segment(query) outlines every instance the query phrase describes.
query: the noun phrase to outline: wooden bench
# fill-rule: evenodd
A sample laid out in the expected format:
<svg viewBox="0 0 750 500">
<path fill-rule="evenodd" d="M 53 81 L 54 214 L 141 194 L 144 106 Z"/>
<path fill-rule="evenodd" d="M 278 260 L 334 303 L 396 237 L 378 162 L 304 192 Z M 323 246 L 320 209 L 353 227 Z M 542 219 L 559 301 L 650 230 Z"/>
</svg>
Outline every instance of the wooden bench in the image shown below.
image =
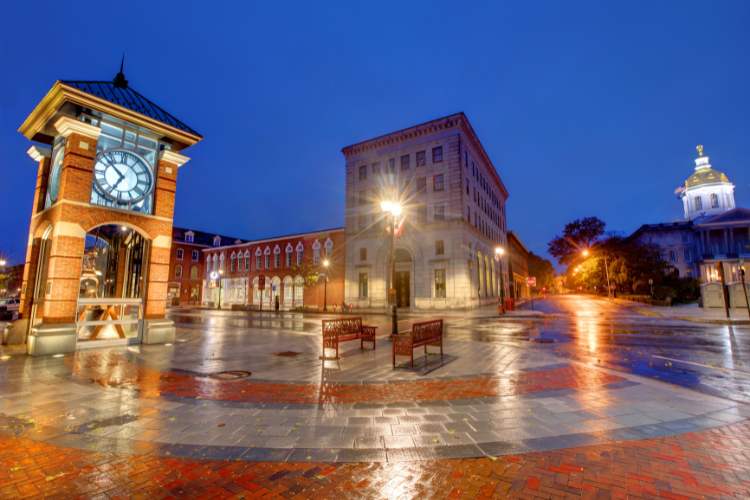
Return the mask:
<svg viewBox="0 0 750 500">
<path fill-rule="evenodd" d="M 404 334 L 392 335 L 393 343 L 393 365 L 395 368 L 395 359 L 396 355 L 410 356 L 412 369 L 414 365 L 414 360 L 413 349 L 420 346 L 424 346 L 424 351 L 427 355 L 427 346 L 440 346 L 440 355 L 443 356 L 443 345 L 442 341 L 443 325 L 443 319 L 412 324 L 411 333 Z"/>
<path fill-rule="evenodd" d="M 338 346 L 340 342 L 355 340 L 360 340 L 362 350 L 364 341 L 373 342 L 373 351 L 375 348 L 375 337 L 377 326 L 363 326 L 361 317 L 356 317 L 322 321 L 323 345 L 323 354 L 321 358 L 325 360 L 325 352 L 326 348 L 331 348 L 336 350 L 336 357 L 333 359 L 338 359 Z"/>
</svg>

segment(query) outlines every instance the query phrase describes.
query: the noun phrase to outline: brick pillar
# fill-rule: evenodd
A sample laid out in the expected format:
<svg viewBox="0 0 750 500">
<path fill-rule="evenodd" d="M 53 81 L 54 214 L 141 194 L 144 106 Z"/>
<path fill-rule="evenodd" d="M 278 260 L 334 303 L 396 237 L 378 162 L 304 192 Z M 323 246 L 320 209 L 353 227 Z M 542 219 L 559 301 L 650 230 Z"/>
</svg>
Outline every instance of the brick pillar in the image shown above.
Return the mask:
<svg viewBox="0 0 750 500">
<path fill-rule="evenodd" d="M 160 244 L 169 243 L 161 236 L 152 242 L 149 257 L 148 285 L 146 297 L 145 314 L 145 319 L 157 319 L 165 317 L 170 255 L 170 247 L 160 246 Z"/>
<path fill-rule="evenodd" d="M 34 232 L 39 223 L 36 219 L 32 218 L 28 242 L 22 283 L 21 300 L 19 311 L 19 318 L 28 319 L 31 311 L 31 306 L 37 271 L 40 246 L 41 242 L 40 238 L 34 238 Z M 34 200 L 32 208 L 32 217 L 44 210 L 44 206 L 47 192 L 48 180 L 51 158 L 51 150 L 37 146 L 32 146 L 28 151 L 29 156 L 38 163 L 38 172 Z"/>
<path fill-rule="evenodd" d="M 58 222 L 53 230 L 48 271 L 48 281 L 51 285 L 49 290 L 45 290 L 45 299 L 43 317 L 43 323 L 74 323 L 76 319 L 76 312 L 82 266 L 82 261 L 85 239 L 85 232 L 77 224 Z M 47 287 L 46 283 L 41 285 Z"/>
</svg>

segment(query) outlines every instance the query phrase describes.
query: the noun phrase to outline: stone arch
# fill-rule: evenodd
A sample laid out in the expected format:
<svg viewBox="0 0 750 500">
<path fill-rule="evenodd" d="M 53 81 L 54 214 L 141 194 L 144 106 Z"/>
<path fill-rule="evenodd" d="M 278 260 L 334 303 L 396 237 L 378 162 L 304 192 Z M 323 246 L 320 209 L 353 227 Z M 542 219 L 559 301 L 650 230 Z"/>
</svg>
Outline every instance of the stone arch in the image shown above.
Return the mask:
<svg viewBox="0 0 750 500">
<path fill-rule="evenodd" d="M 151 233 L 139 224 L 140 220 L 133 217 L 128 214 L 123 214 L 118 212 L 106 211 L 95 211 L 97 212 L 85 218 L 78 223 L 86 233 L 97 227 L 109 224 L 123 226 L 136 231 L 148 240 L 152 240 L 158 233 L 158 228 L 152 228 Z"/>
</svg>

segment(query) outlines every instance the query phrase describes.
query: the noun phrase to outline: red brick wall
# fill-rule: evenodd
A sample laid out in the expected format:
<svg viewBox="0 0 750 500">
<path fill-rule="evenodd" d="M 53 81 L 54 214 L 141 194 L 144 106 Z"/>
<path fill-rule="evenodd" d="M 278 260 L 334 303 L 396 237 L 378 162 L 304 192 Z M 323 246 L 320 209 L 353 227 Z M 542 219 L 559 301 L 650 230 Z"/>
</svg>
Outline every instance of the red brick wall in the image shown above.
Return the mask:
<svg viewBox="0 0 750 500">
<path fill-rule="evenodd" d="M 181 302 L 186 302 L 190 300 L 192 286 L 198 285 L 198 301 L 202 301 L 203 293 L 202 287 L 204 272 L 204 263 L 205 255 L 201 250 L 206 247 L 179 242 L 173 240 L 170 258 L 169 273 L 168 281 L 172 285 L 179 282 L 180 288 L 179 294 Z M 190 279 L 190 268 L 195 265 L 198 269 L 197 279 L 194 280 Z M 182 265 L 182 275 L 181 279 L 176 278 L 175 269 L 177 265 Z M 177 249 L 183 249 L 183 260 L 177 260 Z M 192 253 L 194 250 L 198 252 L 198 261 L 192 261 Z"/>
</svg>

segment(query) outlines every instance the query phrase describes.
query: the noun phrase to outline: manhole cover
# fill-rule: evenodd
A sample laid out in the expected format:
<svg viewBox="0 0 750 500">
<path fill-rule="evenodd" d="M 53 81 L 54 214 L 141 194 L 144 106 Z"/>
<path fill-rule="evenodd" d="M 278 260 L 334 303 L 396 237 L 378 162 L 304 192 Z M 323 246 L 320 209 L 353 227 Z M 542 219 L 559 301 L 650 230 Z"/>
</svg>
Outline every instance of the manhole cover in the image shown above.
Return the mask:
<svg viewBox="0 0 750 500">
<path fill-rule="evenodd" d="M 221 372 L 209 375 L 209 377 L 213 379 L 228 380 L 234 380 L 244 378 L 251 376 L 251 372 L 243 371 L 227 371 L 225 372 Z"/>
<path fill-rule="evenodd" d="M 281 357 L 295 357 L 302 353 L 290 351 L 286 351 L 284 352 L 275 353 L 272 355 L 276 356 Z"/>
<path fill-rule="evenodd" d="M 554 339 L 548 338 L 530 338 L 529 340 L 530 342 L 541 343 L 553 343 L 555 342 Z"/>
</svg>

